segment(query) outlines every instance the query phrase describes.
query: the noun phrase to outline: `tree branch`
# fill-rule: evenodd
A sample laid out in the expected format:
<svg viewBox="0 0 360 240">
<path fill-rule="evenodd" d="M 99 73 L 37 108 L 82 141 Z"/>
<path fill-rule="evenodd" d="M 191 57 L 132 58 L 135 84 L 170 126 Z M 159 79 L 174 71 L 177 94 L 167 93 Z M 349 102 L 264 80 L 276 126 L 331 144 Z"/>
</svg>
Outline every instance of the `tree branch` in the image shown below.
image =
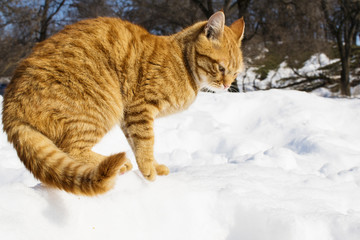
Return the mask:
<svg viewBox="0 0 360 240">
<path fill-rule="evenodd" d="M 54 12 L 49 15 L 46 20 L 46 24 L 48 24 L 51 20 L 59 11 L 64 4 L 66 0 L 62 0 L 57 7 Z"/>
<path fill-rule="evenodd" d="M 204 6 L 202 2 L 203 1 L 197 0 L 192 0 L 194 3 L 198 5 L 200 9 L 207 18 L 208 18 L 212 15 L 209 10 L 209 9 Z"/>
<path fill-rule="evenodd" d="M 207 17 L 209 18 L 214 12 L 213 5 L 213 4 L 212 0 L 208 0 L 207 2 L 209 14 L 210 16 Z"/>
</svg>

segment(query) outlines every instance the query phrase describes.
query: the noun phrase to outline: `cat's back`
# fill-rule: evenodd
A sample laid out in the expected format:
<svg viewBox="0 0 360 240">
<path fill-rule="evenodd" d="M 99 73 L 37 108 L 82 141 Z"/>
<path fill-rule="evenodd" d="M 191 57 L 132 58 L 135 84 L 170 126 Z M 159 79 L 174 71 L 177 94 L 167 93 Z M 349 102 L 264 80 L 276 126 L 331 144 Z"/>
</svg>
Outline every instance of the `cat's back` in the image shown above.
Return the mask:
<svg viewBox="0 0 360 240">
<path fill-rule="evenodd" d="M 83 20 L 67 26 L 62 30 L 51 37 L 36 45 L 33 49 L 31 54 L 25 59 L 21 61 L 15 71 L 11 82 L 18 83 L 26 80 L 26 86 L 31 87 L 32 79 L 38 83 L 44 80 L 49 84 L 61 82 L 66 84 L 65 79 L 69 80 L 73 76 L 81 77 L 82 74 L 87 77 L 98 72 L 100 76 L 104 76 L 104 70 L 108 70 L 115 66 L 110 65 L 120 61 L 126 54 L 127 49 L 133 40 L 135 35 L 148 34 L 144 29 L 138 26 L 117 18 L 99 17 L 101 18 Z M 15 84 L 11 83 L 9 89 Z"/>
<path fill-rule="evenodd" d="M 118 18 L 103 17 L 99 17 L 94 19 L 86 19 L 70 25 L 65 26 L 65 28 L 46 40 L 36 45 L 33 50 L 31 57 L 38 56 L 45 56 L 50 53 L 62 57 L 64 56 L 69 57 L 72 55 L 67 55 L 69 50 L 78 53 L 84 52 L 91 49 L 94 54 L 108 53 L 105 51 L 116 50 L 121 50 L 126 48 L 125 44 L 131 42 L 135 35 L 144 34 L 149 34 L 146 30 L 139 26 Z M 116 49 L 120 46 L 123 46 L 119 49 Z"/>
<path fill-rule="evenodd" d="M 3 120 L 8 123 L 16 119 L 21 119 L 26 122 L 34 122 L 43 119 L 51 119 L 59 115 L 68 117 L 81 113 L 89 112 L 93 106 L 102 106 L 104 118 L 112 118 L 121 112 L 122 97 L 119 92 L 118 65 L 126 56 L 127 49 L 132 41 L 134 35 L 146 34 L 145 30 L 128 22 L 115 18 L 97 18 L 86 20 L 67 26 L 61 31 L 44 41 L 36 45 L 29 56 L 20 62 L 5 92 L 3 104 Z"/>
<path fill-rule="evenodd" d="M 25 98 L 29 96 L 33 97 L 40 94 L 63 92 L 74 95 L 71 97 L 81 96 L 83 92 L 97 84 L 99 88 L 104 84 L 116 87 L 118 83 L 116 73 L 117 68 L 116 64 L 120 62 L 126 57 L 127 51 L 135 36 L 148 34 L 143 28 L 117 18 L 99 17 L 101 18 L 83 20 L 79 22 L 67 26 L 62 30 L 34 47 L 31 54 L 26 58 L 20 62 L 5 93 L 5 98 Z"/>
</svg>

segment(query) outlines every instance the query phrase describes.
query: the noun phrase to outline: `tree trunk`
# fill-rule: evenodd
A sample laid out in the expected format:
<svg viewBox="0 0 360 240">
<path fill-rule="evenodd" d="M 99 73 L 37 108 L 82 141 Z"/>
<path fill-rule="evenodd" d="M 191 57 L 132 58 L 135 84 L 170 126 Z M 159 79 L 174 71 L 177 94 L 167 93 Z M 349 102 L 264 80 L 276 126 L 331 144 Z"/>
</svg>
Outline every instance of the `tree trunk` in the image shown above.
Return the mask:
<svg viewBox="0 0 360 240">
<path fill-rule="evenodd" d="M 49 0 L 45 0 L 44 3 L 43 7 L 42 12 L 40 23 L 40 28 L 38 42 L 40 42 L 46 39 L 47 38 L 48 22 L 47 16 L 49 8 L 50 2 Z"/>
<path fill-rule="evenodd" d="M 349 38 L 348 36 L 351 36 L 351 32 L 349 35 L 349 29 L 348 27 L 345 23 L 344 26 L 340 26 L 336 38 L 341 60 L 341 65 L 342 67 L 341 72 L 340 87 L 340 91 L 341 95 L 346 96 L 351 96 L 350 83 L 350 65 L 351 53 L 352 41 L 352 37 Z"/>
<path fill-rule="evenodd" d="M 350 57 L 348 56 L 342 56 L 341 59 L 342 66 L 341 75 L 340 85 L 341 95 L 346 96 L 351 96 L 349 80 L 350 75 L 349 74 L 350 70 L 349 61 Z"/>
<path fill-rule="evenodd" d="M 40 42 L 44 40 L 48 37 L 48 28 L 51 21 L 56 14 L 57 14 L 64 4 L 66 0 L 63 0 L 59 3 L 55 2 L 57 3 L 56 9 L 55 7 L 54 11 L 49 14 L 50 6 L 50 2 L 51 4 L 52 0 L 45 0 L 44 3 L 45 4 L 41 7 L 44 8 L 39 12 L 41 13 L 40 20 L 40 26 L 38 42 Z"/>
<path fill-rule="evenodd" d="M 237 0 L 238 10 L 238 14 L 239 18 L 244 17 L 245 13 L 246 14 L 248 7 L 250 3 L 250 0 Z"/>
</svg>

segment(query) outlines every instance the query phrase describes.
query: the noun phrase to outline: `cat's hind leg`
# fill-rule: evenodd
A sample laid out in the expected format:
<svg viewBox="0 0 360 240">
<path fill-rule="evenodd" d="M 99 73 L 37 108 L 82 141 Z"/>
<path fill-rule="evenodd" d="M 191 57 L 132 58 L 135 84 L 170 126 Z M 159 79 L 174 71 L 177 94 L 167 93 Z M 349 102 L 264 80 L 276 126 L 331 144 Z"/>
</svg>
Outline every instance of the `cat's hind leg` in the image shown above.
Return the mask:
<svg viewBox="0 0 360 240">
<path fill-rule="evenodd" d="M 86 129 L 94 129 L 94 126 L 87 126 L 83 125 L 84 129 L 77 129 L 77 134 L 66 134 L 59 145 L 60 148 L 75 160 L 84 164 L 88 164 L 96 166 L 102 162 L 102 161 L 108 157 L 92 151 L 92 149 L 101 139 L 105 135 L 106 131 L 100 131 L 101 129 L 90 131 Z M 129 159 L 126 158 L 125 163 L 121 167 L 118 174 L 122 174 L 132 169 L 132 165 Z"/>
<path fill-rule="evenodd" d="M 77 161 L 81 162 L 85 164 L 90 164 L 94 166 L 96 166 L 106 158 L 108 157 L 103 155 L 102 155 L 92 151 L 93 150 L 88 150 L 84 151 L 84 150 L 80 152 L 75 149 L 68 153 L 71 157 Z M 119 174 L 123 174 L 131 170 L 133 166 L 132 166 L 131 162 L 127 157 L 126 160 L 124 164 L 121 167 L 119 171 Z"/>
<path fill-rule="evenodd" d="M 75 160 L 84 164 L 90 164 L 95 166 L 97 165 L 107 157 L 105 156 L 92 151 L 91 149 L 81 150 L 83 151 L 78 151 L 78 149 L 72 149 L 66 152 Z"/>
<path fill-rule="evenodd" d="M 69 154 L 72 158 L 85 164 L 91 164 L 95 166 L 96 166 L 106 158 L 108 157 L 103 155 L 102 155 L 92 151 L 93 150 L 86 150 L 88 151 L 84 151 L 79 154 L 78 152 L 74 151 L 70 152 Z M 132 166 L 131 162 L 127 157 L 126 160 L 124 164 L 122 166 L 119 171 L 119 174 L 123 174 L 131 170 L 133 166 Z"/>
<path fill-rule="evenodd" d="M 124 174 L 126 172 L 130 171 L 133 167 L 133 166 L 131 162 L 128 158 L 125 159 L 127 159 L 123 166 L 120 168 L 120 174 Z"/>
</svg>

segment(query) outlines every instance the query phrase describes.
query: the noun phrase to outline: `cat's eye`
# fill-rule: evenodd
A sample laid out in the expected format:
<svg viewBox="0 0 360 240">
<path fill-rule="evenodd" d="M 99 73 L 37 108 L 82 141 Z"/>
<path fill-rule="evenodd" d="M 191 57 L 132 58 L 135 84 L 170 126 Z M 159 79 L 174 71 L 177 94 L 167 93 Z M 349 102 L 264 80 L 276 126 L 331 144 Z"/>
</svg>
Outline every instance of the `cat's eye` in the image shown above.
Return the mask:
<svg viewBox="0 0 360 240">
<path fill-rule="evenodd" d="M 225 68 L 223 66 L 219 65 L 218 67 L 220 72 L 223 74 L 225 74 Z"/>
</svg>

